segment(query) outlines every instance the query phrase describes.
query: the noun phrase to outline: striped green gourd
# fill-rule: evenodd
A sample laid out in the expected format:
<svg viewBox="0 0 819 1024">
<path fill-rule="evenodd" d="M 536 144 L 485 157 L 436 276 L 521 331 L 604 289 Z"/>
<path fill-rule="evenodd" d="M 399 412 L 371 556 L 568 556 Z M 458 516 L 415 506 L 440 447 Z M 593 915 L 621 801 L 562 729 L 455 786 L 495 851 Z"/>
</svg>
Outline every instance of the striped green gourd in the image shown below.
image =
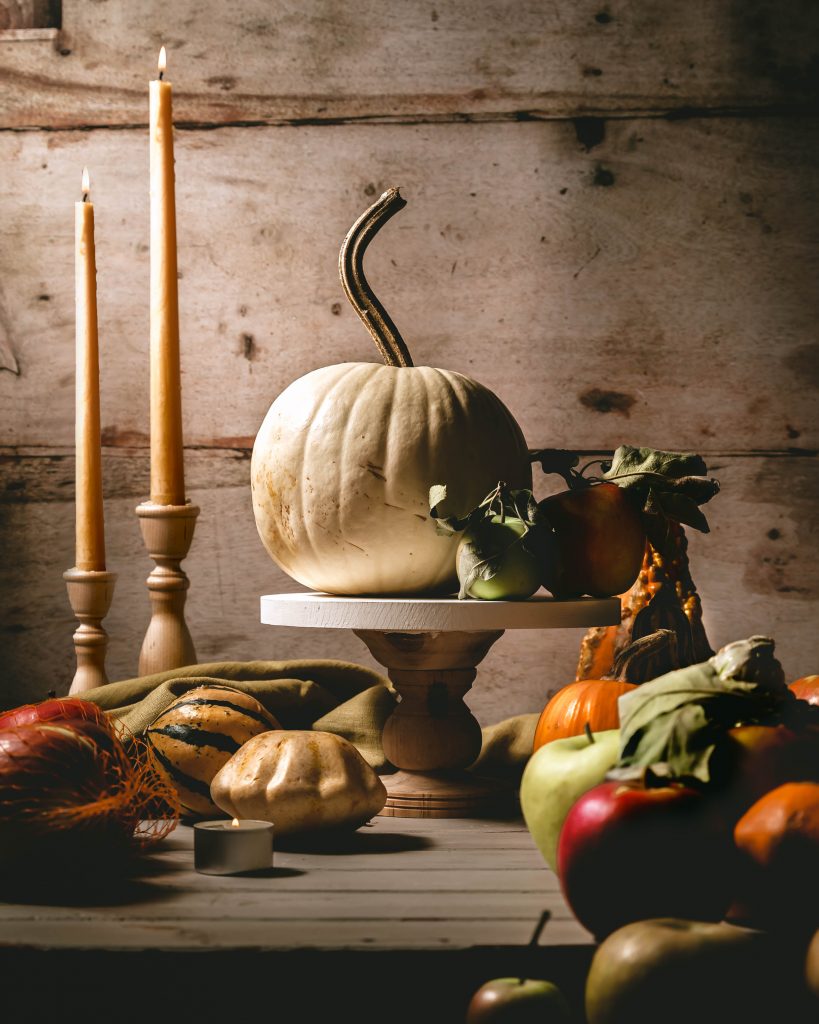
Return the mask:
<svg viewBox="0 0 819 1024">
<path fill-rule="evenodd" d="M 217 772 L 247 740 L 268 730 L 281 728 L 280 724 L 253 696 L 228 686 L 212 684 L 193 688 L 177 699 L 155 719 L 146 731 L 145 737 L 154 755 L 159 769 L 177 789 L 184 817 L 199 817 L 210 814 L 223 815 L 210 797 L 210 784 Z"/>
</svg>

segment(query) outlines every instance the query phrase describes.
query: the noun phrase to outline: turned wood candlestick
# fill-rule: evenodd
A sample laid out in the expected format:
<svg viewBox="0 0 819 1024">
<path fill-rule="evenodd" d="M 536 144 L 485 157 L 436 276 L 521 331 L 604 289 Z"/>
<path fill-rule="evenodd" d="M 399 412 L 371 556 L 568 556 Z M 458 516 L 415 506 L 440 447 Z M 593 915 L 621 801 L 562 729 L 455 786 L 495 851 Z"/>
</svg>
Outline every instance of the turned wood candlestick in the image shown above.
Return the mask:
<svg viewBox="0 0 819 1024">
<path fill-rule="evenodd" d="M 107 571 L 82 570 L 74 566 L 63 574 L 71 607 L 80 624 L 73 635 L 77 666 L 69 691 L 72 695 L 106 684 L 108 680 L 105 669 L 105 661 L 108 643 L 108 635 L 101 624 L 111 605 L 116 577 L 115 573 Z"/>
<path fill-rule="evenodd" d="M 184 608 L 190 582 L 180 563 L 188 553 L 200 508 L 191 504 L 179 505 L 158 505 L 149 501 L 139 505 L 136 509 L 144 542 L 150 556 L 156 564 L 146 580 L 151 602 L 151 618 L 140 652 L 138 670 L 140 675 L 148 675 L 196 663 L 195 649 L 184 615 Z"/>
<path fill-rule="evenodd" d="M 384 754 L 400 771 L 382 777 L 389 795 L 381 815 L 403 817 L 469 817 L 493 812 L 511 787 L 466 771 L 481 751 L 481 727 L 463 700 L 477 675 L 476 667 L 507 629 L 575 628 L 618 623 L 620 614 L 620 598 L 561 600 L 538 596 L 525 601 L 480 601 L 451 598 L 344 597 L 313 593 L 265 595 L 261 599 L 261 621 L 270 625 L 352 629 L 386 670 L 401 699 L 385 724 L 382 735 Z"/>
</svg>

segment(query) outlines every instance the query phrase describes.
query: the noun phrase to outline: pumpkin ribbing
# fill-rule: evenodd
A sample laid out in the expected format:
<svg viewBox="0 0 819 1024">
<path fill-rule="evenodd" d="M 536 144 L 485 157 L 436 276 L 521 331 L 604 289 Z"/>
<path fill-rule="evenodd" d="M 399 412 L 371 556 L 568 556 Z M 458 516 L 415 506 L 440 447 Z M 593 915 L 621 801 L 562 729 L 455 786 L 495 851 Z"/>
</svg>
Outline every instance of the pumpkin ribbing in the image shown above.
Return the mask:
<svg viewBox="0 0 819 1024">
<path fill-rule="evenodd" d="M 429 488 L 433 482 L 446 481 L 454 515 L 477 505 L 500 478 L 514 488 L 531 487 L 531 471 L 525 439 L 510 412 L 492 392 L 457 372 L 424 366 L 403 368 L 369 363 L 346 363 L 318 369 L 292 383 L 272 405 L 256 437 L 251 463 L 254 513 L 259 534 L 269 554 L 285 572 L 311 589 L 333 593 L 426 593 L 456 589 L 455 555 L 459 537 L 441 536 L 429 514 Z"/>
<path fill-rule="evenodd" d="M 155 719 L 146 731 L 145 738 L 162 772 L 176 789 L 185 815 L 192 816 L 213 812 L 216 808 L 210 797 L 210 784 L 215 774 L 246 741 L 260 733 L 279 728 L 279 724 L 253 696 L 229 687 L 213 685 L 193 689 L 175 701 Z"/>
</svg>

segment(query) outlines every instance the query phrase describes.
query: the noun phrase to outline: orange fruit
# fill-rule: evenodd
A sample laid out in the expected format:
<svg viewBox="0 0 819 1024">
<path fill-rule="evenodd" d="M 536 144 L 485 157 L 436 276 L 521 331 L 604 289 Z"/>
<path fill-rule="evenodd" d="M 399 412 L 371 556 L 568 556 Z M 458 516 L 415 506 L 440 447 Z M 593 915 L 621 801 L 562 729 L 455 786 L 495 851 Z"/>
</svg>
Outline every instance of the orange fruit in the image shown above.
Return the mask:
<svg viewBox="0 0 819 1024">
<path fill-rule="evenodd" d="M 815 885 L 819 858 L 819 782 L 789 782 L 769 791 L 750 807 L 734 827 L 734 839 L 740 858 L 737 898 L 728 918 L 733 921 L 759 928 L 806 929 L 819 927 L 819 888 Z"/>
<path fill-rule="evenodd" d="M 779 786 L 767 793 L 748 809 L 735 826 L 734 836 L 737 847 L 754 860 L 760 867 L 776 869 L 784 861 L 789 861 L 802 854 L 816 858 L 815 864 L 819 866 L 819 782 L 790 782 Z"/>
</svg>

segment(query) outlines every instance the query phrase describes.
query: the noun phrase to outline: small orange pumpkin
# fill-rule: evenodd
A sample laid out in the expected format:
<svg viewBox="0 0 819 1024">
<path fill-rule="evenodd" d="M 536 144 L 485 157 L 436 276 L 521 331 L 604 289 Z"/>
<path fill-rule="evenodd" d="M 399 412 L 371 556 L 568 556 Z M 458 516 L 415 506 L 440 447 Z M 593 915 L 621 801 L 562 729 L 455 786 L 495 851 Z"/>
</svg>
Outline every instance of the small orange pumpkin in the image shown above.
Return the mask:
<svg viewBox="0 0 819 1024">
<path fill-rule="evenodd" d="M 790 690 L 794 693 L 797 698 L 804 700 L 812 704 L 819 704 L 819 675 L 807 675 L 796 680 L 789 685 Z"/>
<path fill-rule="evenodd" d="M 536 727 L 533 750 L 552 740 L 583 734 L 586 724 L 594 732 L 619 728 L 618 699 L 621 695 L 636 688 L 638 684 L 606 679 L 585 679 L 576 681 L 564 687 L 553 696 L 542 711 Z"/>
<path fill-rule="evenodd" d="M 619 728 L 618 700 L 621 695 L 634 689 L 638 684 L 679 667 L 677 637 L 673 630 L 662 629 L 633 641 L 618 654 L 611 678 L 579 679 L 558 691 L 548 702 L 541 714 L 536 727 L 533 750 L 553 740 L 582 734 L 587 725 L 594 732 Z"/>
</svg>

